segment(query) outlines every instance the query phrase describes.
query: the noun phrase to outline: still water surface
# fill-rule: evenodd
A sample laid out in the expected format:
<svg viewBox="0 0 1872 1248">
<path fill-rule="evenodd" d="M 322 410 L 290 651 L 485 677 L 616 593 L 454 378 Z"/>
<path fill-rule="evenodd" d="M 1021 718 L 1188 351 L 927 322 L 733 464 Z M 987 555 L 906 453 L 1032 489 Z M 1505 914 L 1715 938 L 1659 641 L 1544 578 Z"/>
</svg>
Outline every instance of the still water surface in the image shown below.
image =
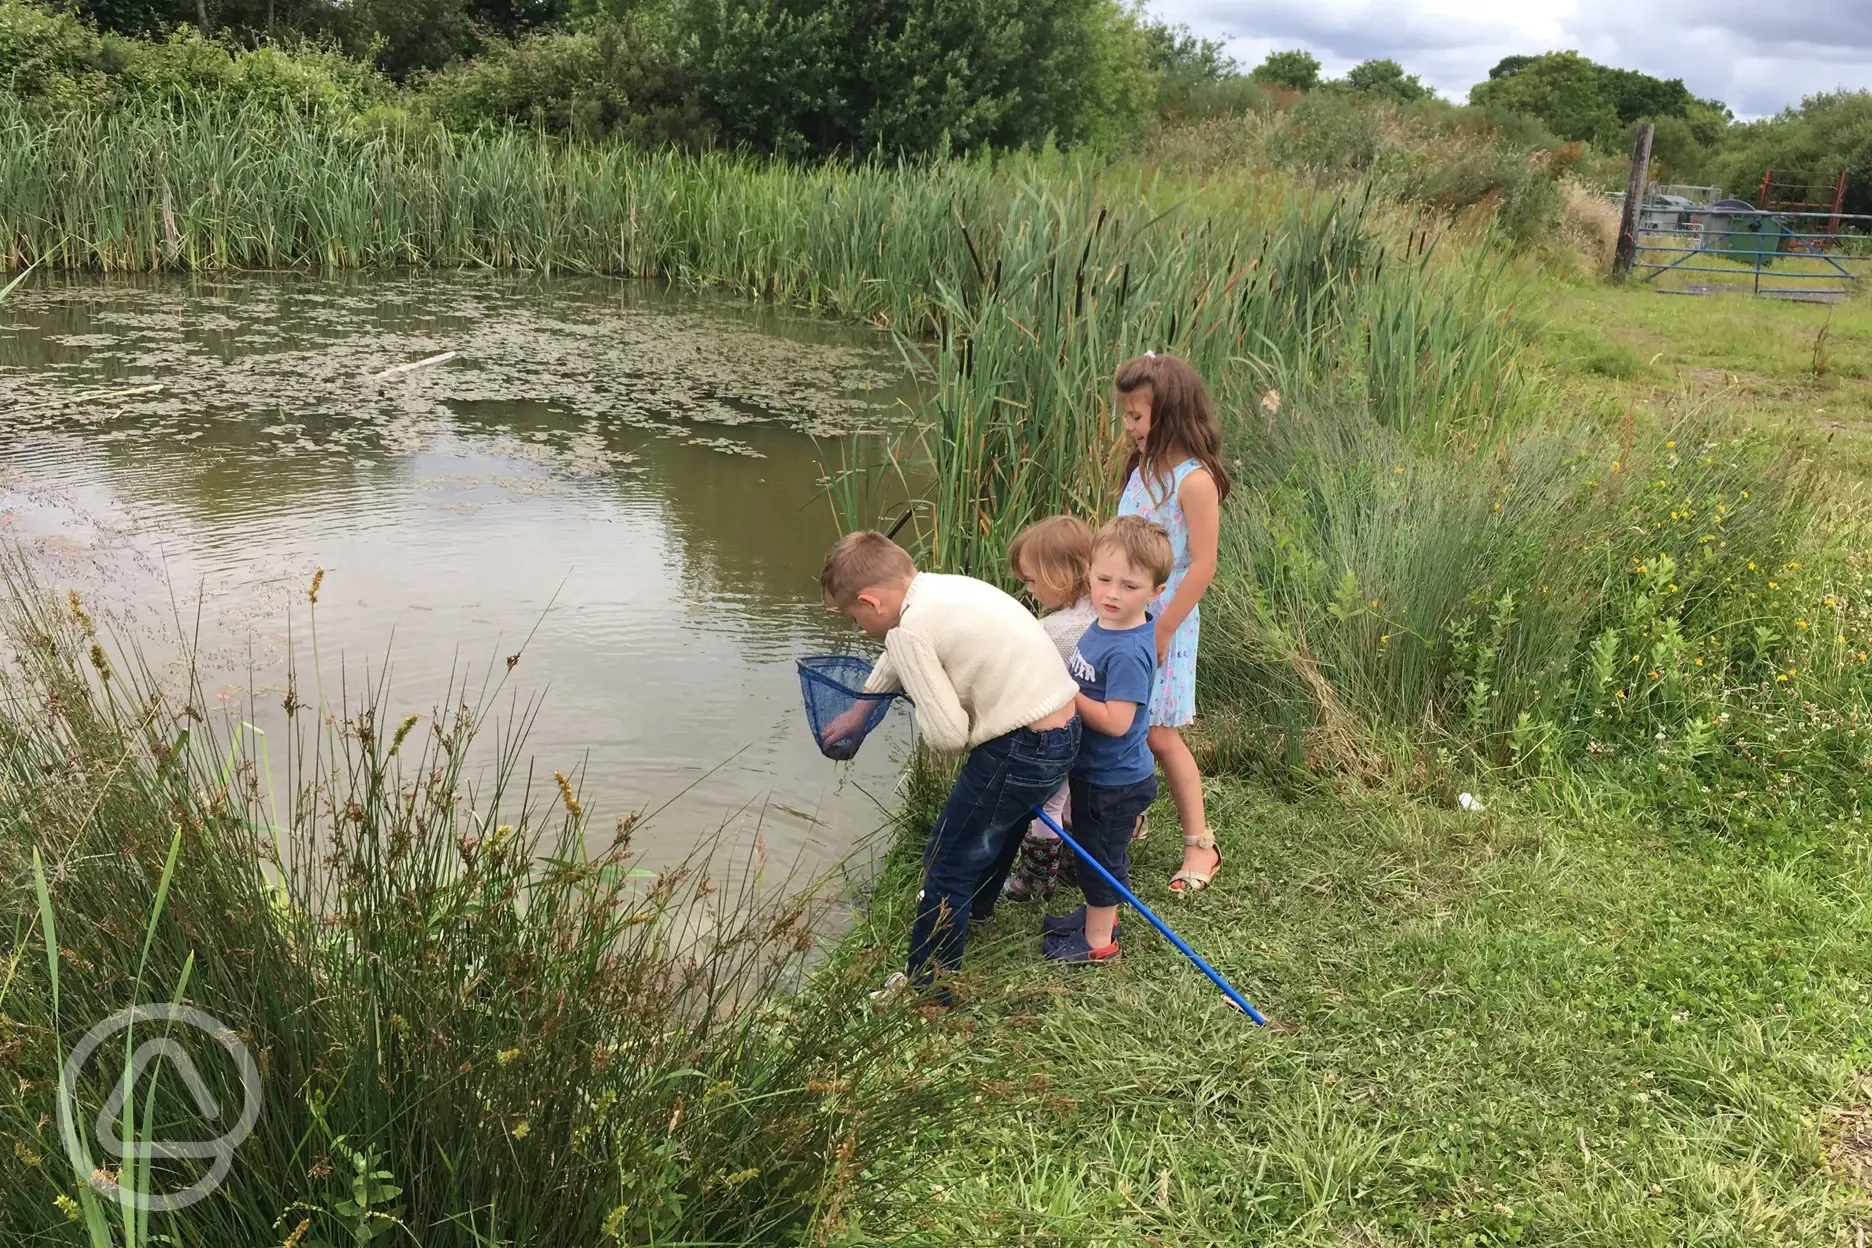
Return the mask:
<svg viewBox="0 0 1872 1248">
<path fill-rule="evenodd" d="M 312 696 L 306 586 L 325 569 L 315 619 L 327 698 L 388 673 L 393 714 L 430 713 L 462 673 L 500 709 L 542 698 L 527 745 L 545 793 L 555 770 L 578 771 L 595 835 L 624 812 L 664 807 L 637 840 L 650 859 L 675 860 L 706 830 L 728 826 L 727 852 L 742 854 L 759 838 L 772 869 L 827 867 L 881 824 L 908 725 L 900 710 L 850 768 L 827 763 L 804 733 L 793 659 L 857 646 L 856 632 L 821 609 L 815 575 L 835 528 L 818 483 L 849 446 L 869 454 L 913 392 L 888 340 L 795 316 L 610 281 L 474 275 L 245 275 L 218 279 L 41 279 L 0 304 L 0 535 L 22 544 L 49 585 L 75 588 L 171 669 L 191 636 L 210 696 L 280 742 L 288 656 Z M 450 362 L 380 378 L 385 370 L 450 350 Z"/>
</svg>

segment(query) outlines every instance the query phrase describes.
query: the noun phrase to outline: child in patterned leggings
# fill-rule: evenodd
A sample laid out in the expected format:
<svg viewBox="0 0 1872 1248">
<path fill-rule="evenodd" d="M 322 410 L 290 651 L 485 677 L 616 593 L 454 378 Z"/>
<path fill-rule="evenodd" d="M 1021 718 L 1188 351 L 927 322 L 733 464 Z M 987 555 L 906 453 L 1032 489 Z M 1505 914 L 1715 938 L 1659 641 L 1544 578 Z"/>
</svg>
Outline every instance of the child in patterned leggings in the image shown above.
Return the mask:
<svg viewBox="0 0 1872 1248">
<path fill-rule="evenodd" d="M 1074 516 L 1060 515 L 1040 521 L 1020 533 L 1008 549 L 1011 572 L 1024 582 L 1030 597 L 1049 612 L 1039 621 L 1065 662 L 1070 660 L 1081 638 L 1097 617 L 1087 591 L 1093 534 L 1089 526 Z M 1015 900 L 1049 899 L 1055 891 L 1061 867 L 1061 840 L 1042 820 L 1033 820 L 1022 841 L 1019 864 L 1005 885 L 1005 895 Z M 1069 785 L 1063 782 L 1042 809 L 1060 825 L 1070 827 Z"/>
</svg>

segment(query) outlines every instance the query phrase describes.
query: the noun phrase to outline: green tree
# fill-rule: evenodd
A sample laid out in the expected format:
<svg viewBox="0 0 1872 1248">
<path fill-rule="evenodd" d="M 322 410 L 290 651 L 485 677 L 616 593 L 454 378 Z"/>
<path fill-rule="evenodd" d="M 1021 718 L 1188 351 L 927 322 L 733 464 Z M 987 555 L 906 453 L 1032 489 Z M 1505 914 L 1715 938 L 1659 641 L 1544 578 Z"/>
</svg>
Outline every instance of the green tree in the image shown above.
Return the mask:
<svg viewBox="0 0 1872 1248">
<path fill-rule="evenodd" d="M 1411 102 L 1425 98 L 1433 94 L 1420 80 L 1417 75 L 1405 73 L 1402 66 L 1394 59 L 1367 59 L 1349 71 L 1344 82 L 1353 90 L 1376 98 L 1402 102 Z"/>
<path fill-rule="evenodd" d="M 1512 75 L 1524 67 L 1540 58 L 1528 55 L 1512 55 L 1504 58 L 1491 68 L 1488 75 L 1489 79 L 1496 79 Z"/>
<path fill-rule="evenodd" d="M 930 152 L 941 147 L 1020 146 L 1053 137 L 1064 143 L 1116 135 L 1140 123 L 1157 84 L 1144 60 L 1137 23 L 1111 0 L 706 0 L 692 8 L 687 43 L 693 50 L 689 71 L 703 112 L 724 138 L 763 150 L 797 154 Z"/>
<path fill-rule="evenodd" d="M 351 0 L 342 10 L 341 26 L 347 46 L 357 53 L 374 51 L 379 64 L 394 79 L 402 80 L 417 70 L 434 69 L 476 52 L 482 44 L 474 28 L 468 0 Z"/>
<path fill-rule="evenodd" d="M 1698 139 L 1693 127 L 1682 117 L 1667 115 L 1651 119 L 1654 126 L 1652 149 L 1655 177 L 1694 182 L 1702 176 L 1707 159 L 1707 149 Z"/>
<path fill-rule="evenodd" d="M 1605 95 L 1600 67 L 1574 51 L 1548 53 L 1474 86 L 1468 95 L 1472 104 L 1492 110 L 1501 110 L 1536 117 L 1562 139 L 1590 140 L 1615 132 L 1621 124 L 1616 105 Z"/>
<path fill-rule="evenodd" d="M 1597 65 L 1602 94 L 1611 102 L 1621 122 L 1629 125 L 1645 117 L 1686 117 L 1687 111 L 1696 101 L 1681 79 L 1662 80 L 1641 72 Z"/>
<path fill-rule="evenodd" d="M 1252 73 L 1253 79 L 1267 84 L 1301 91 L 1310 90 L 1320 84 L 1320 62 L 1304 49 L 1272 52 Z"/>
<path fill-rule="evenodd" d="M 1711 147 L 1718 143 L 1734 120 L 1733 112 L 1722 101 L 1711 99 L 1697 99 L 1685 110 L 1684 117 L 1697 141 L 1705 147 Z"/>
<path fill-rule="evenodd" d="M 1226 52 L 1224 40 L 1196 36 L 1185 26 L 1173 26 L 1155 20 L 1142 23 L 1138 29 L 1138 43 L 1145 66 L 1158 77 L 1158 110 L 1168 118 L 1243 111 L 1263 95 Z"/>
<path fill-rule="evenodd" d="M 1770 169 L 1816 184 L 1832 184 L 1843 171 L 1847 176 L 1846 212 L 1872 213 L 1872 90 L 1853 91 L 1842 90 L 1806 97 L 1798 108 L 1790 108 L 1775 117 L 1734 125 L 1708 161 L 1709 175 L 1737 197 L 1752 200 L 1765 171 Z"/>
</svg>

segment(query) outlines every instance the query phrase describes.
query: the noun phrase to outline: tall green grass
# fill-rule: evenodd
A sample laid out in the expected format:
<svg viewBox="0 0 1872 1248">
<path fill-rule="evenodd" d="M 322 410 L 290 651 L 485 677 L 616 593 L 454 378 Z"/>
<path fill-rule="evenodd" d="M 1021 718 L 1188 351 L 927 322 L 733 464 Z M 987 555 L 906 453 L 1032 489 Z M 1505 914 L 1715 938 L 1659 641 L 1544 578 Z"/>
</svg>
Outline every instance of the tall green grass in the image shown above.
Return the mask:
<svg viewBox="0 0 1872 1248">
<path fill-rule="evenodd" d="M 1150 195 L 1110 206 L 1091 182 L 1022 186 L 996 217 L 960 227 L 977 265 L 973 283 L 940 287 L 933 385 L 914 434 L 899 452 L 903 477 L 930 483 L 919 515 L 918 544 L 935 566 L 1003 579 L 1006 544 L 1026 524 L 1060 509 L 1095 517 L 1110 512 L 1120 485 L 1109 379 L 1119 361 L 1148 349 L 1183 354 L 1209 379 L 1237 441 L 1230 455 L 1253 454 L 1256 439 L 1281 448 L 1302 435 L 1288 409 L 1350 403 L 1372 413 L 1378 423 L 1426 446 L 1476 435 L 1513 418 L 1526 398 L 1501 284 L 1487 255 L 1431 256 L 1424 234 L 1393 238 L 1370 199 L 1274 193 L 1224 214 L 1210 198 L 1159 206 Z M 847 523 L 868 523 L 875 517 L 851 513 Z"/>
<path fill-rule="evenodd" d="M 198 693 L 168 698 L 99 636 L 82 602 L 51 603 L 14 570 L 0 614 L 9 662 L 0 681 L 0 924 L 8 945 L 0 964 L 0 1237 L 9 1243 L 422 1243 L 426 1244 L 775 1243 L 829 1238 L 858 1214 L 860 1174 L 900 1183 L 910 1141 L 941 1128 L 946 1090 L 938 1073 L 916 1069 L 897 1043 L 904 1020 L 866 1009 L 871 963 L 841 963 L 803 980 L 819 903 L 770 892 L 721 892 L 694 866 L 654 873 L 633 865 L 629 825 L 591 829 L 570 781 L 528 789 L 517 729 L 483 740 L 483 695 L 462 688 L 431 717 L 384 721 L 380 687 L 325 705 L 309 672 L 290 685 L 295 739 L 272 744 L 291 758 L 292 788 L 272 794 L 265 743 L 246 728 L 233 738 L 205 718 Z M 126 1006 L 175 999 L 210 1013 L 237 1031 L 261 1070 L 264 1109 L 218 1192 L 183 1212 L 140 1215 L 119 1207 L 113 1189 L 143 1179 L 168 1192 L 195 1178 L 186 1161 L 70 1160 L 57 1131 L 60 1063 L 87 1028 Z M 141 1088 L 129 1138 L 198 1139 L 216 1134 L 174 1076 Z M 229 1118 L 244 1102 L 232 1062 L 200 1034 L 175 1031 Z M 123 1064 L 101 1059 L 70 1090 L 84 1132 Z"/>
</svg>

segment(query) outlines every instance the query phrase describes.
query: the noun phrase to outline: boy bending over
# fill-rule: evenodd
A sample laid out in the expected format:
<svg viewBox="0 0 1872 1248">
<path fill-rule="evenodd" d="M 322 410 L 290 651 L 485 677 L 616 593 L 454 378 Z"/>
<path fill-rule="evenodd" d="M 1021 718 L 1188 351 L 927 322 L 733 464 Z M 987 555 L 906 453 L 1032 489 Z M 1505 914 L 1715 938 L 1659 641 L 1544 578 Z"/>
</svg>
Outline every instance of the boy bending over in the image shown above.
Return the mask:
<svg viewBox="0 0 1872 1248">
<path fill-rule="evenodd" d="M 1123 516 L 1105 525 L 1093 538 L 1089 576 L 1091 598 L 1098 617 L 1082 636 L 1068 665 L 1079 686 L 1077 706 L 1085 728 L 1079 755 L 1071 771 L 1070 794 L 1076 842 L 1117 880 L 1129 887 L 1128 847 L 1134 825 L 1157 797 L 1154 760 L 1147 744 L 1148 712 L 1156 669 L 1156 635 L 1147 608 L 1165 586 L 1175 556 L 1164 529 L 1138 516 Z M 1119 894 L 1095 869 L 1081 863 L 1078 874 L 1087 904 L 1074 914 L 1043 921 L 1043 950 L 1048 958 L 1064 962 L 1099 963 L 1116 959 Z"/>
<path fill-rule="evenodd" d="M 928 986 L 937 972 L 955 971 L 961 965 L 970 917 L 986 918 L 1003 889 L 1033 807 L 1044 803 L 1070 772 L 1080 741 L 1075 682 L 1041 624 L 1019 602 L 992 585 L 967 577 L 918 572 L 908 555 L 882 534 L 871 531 L 849 534 L 831 549 L 820 582 L 828 608 L 849 616 L 870 636 L 884 641 L 884 652 L 867 684 L 867 692 L 903 691 L 912 701 L 923 740 L 937 750 L 968 755 L 925 847 L 923 881 L 911 936 L 906 975 L 919 989 Z M 849 733 L 855 725 L 836 721 L 825 730 L 828 741 Z"/>
</svg>

